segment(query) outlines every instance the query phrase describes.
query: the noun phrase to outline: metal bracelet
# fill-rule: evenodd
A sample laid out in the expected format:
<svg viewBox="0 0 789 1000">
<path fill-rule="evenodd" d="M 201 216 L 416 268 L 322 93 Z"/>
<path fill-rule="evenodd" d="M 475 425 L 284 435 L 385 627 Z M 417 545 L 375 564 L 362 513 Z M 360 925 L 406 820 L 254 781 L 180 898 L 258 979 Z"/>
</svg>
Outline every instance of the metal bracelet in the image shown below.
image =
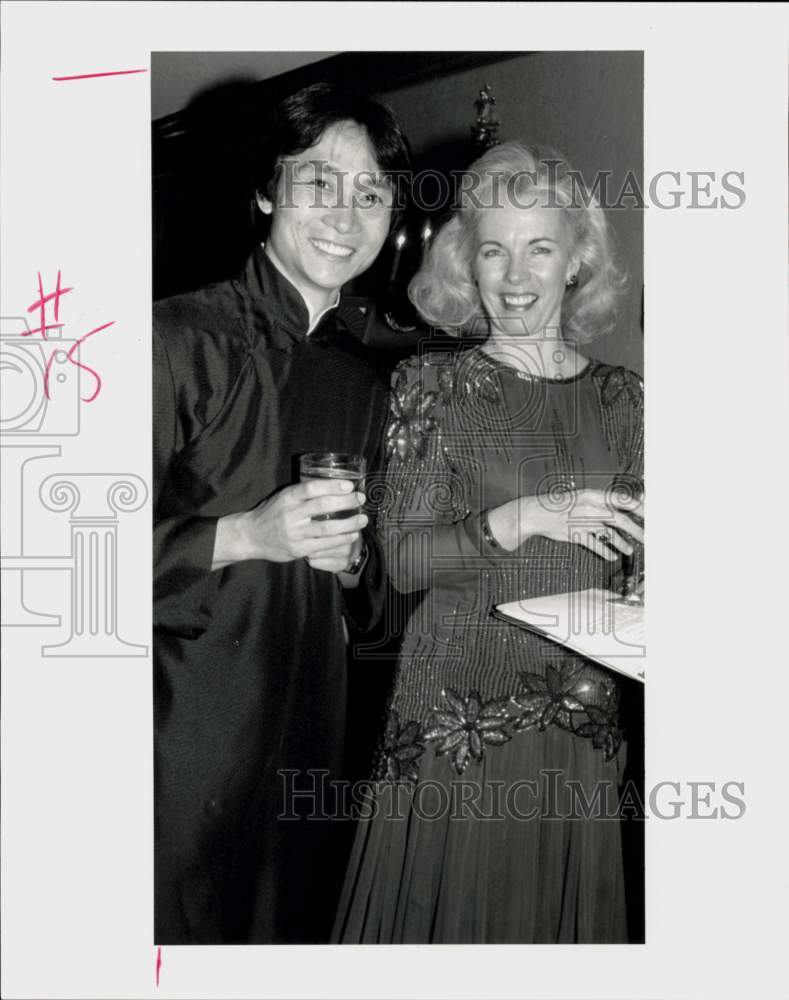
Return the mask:
<svg viewBox="0 0 789 1000">
<path fill-rule="evenodd" d="M 488 520 L 488 513 L 486 509 L 480 516 L 480 526 L 482 535 L 487 544 L 496 549 L 502 548 L 493 535 Z"/>
<path fill-rule="evenodd" d="M 363 568 L 366 562 L 368 554 L 368 550 L 366 541 L 363 541 L 362 547 L 359 554 L 352 564 L 343 572 L 354 576 L 359 574 Z"/>
</svg>

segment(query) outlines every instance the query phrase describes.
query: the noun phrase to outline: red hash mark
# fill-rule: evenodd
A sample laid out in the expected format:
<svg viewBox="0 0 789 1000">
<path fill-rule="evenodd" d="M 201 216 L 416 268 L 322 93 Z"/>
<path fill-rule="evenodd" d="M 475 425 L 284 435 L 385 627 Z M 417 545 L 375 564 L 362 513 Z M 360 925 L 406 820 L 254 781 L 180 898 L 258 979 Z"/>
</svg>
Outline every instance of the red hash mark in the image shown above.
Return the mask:
<svg viewBox="0 0 789 1000">
<path fill-rule="evenodd" d="M 59 329 L 64 325 L 57 322 L 59 316 L 60 298 L 67 293 L 71 292 L 73 288 L 61 289 L 61 271 L 58 270 L 57 282 L 55 292 L 45 296 L 40 271 L 37 275 L 39 292 L 39 299 L 28 307 L 27 312 L 32 312 L 36 309 L 40 310 L 40 326 L 32 330 L 26 331 L 22 336 L 29 336 L 35 333 L 39 333 L 47 340 L 47 330 L 54 329 Z M 54 313 L 55 323 L 47 324 L 46 319 L 46 305 L 54 300 Z"/>
<path fill-rule="evenodd" d="M 51 77 L 53 81 L 60 82 L 74 80 L 88 79 L 102 77 L 146 73 L 148 69 L 131 69 L 133 70 L 111 71 L 64 76 Z"/>
<path fill-rule="evenodd" d="M 157 951 L 156 964 L 155 969 L 156 983 L 156 987 L 159 988 L 160 978 L 160 972 L 162 964 L 161 953 L 161 946 L 158 946 Z"/>
<path fill-rule="evenodd" d="M 60 298 L 74 289 L 70 287 L 65 289 L 61 287 L 61 273 L 59 269 L 55 291 L 47 295 L 44 294 L 43 285 L 40 271 L 37 275 L 39 294 L 39 299 L 28 307 L 28 313 L 39 310 L 40 318 L 40 325 L 32 330 L 25 331 L 21 336 L 30 336 L 39 332 L 45 341 L 49 341 L 47 330 L 61 329 L 65 324 L 58 322 L 60 315 Z M 83 369 L 93 377 L 96 384 L 93 393 L 87 397 L 82 397 L 82 402 L 92 402 L 99 394 L 102 383 L 100 376 L 94 369 L 74 358 L 74 355 L 82 343 L 96 333 L 113 325 L 115 321 L 110 321 L 77 338 L 66 353 L 66 360 L 75 366 Z M 44 389 L 46 398 L 51 401 L 50 386 L 50 378 L 51 368 L 59 349 L 55 346 L 47 361 L 44 374 Z M 46 310 L 49 303 L 54 303 L 54 323 L 48 323 Z"/>
</svg>

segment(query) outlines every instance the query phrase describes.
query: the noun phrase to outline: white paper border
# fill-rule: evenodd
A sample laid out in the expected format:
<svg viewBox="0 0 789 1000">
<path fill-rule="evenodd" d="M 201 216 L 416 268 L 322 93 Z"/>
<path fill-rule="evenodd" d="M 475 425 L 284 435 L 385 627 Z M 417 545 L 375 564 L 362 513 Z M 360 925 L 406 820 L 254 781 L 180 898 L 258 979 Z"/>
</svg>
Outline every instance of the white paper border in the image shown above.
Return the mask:
<svg viewBox="0 0 789 1000">
<path fill-rule="evenodd" d="M 647 824 L 647 945 L 622 947 L 164 948 L 160 988 L 155 989 L 152 921 L 151 661 L 46 661 L 23 629 L 3 636 L 3 995 L 19 997 L 568 997 L 631 998 L 779 996 L 786 936 L 785 753 L 786 658 L 780 626 L 785 622 L 787 400 L 786 281 L 786 9 L 784 5 L 48 3 L 5 3 L 2 12 L 2 312 L 8 316 L 30 303 L 36 271 L 74 284 L 68 321 L 88 328 L 113 319 L 117 325 L 91 343 L 90 362 L 106 381 L 60 471 L 132 473 L 149 482 L 150 163 L 148 78 L 144 75 L 55 85 L 52 75 L 149 66 L 150 50 L 506 49 L 644 49 L 646 77 L 646 178 L 661 170 L 744 170 L 747 204 L 735 212 L 647 211 L 646 292 L 650 589 L 650 662 L 656 664 L 648 691 L 648 780 L 744 780 L 748 813 L 738 822 L 676 820 Z M 123 535 L 119 606 L 125 632 L 133 641 L 150 642 L 148 508 Z"/>
</svg>

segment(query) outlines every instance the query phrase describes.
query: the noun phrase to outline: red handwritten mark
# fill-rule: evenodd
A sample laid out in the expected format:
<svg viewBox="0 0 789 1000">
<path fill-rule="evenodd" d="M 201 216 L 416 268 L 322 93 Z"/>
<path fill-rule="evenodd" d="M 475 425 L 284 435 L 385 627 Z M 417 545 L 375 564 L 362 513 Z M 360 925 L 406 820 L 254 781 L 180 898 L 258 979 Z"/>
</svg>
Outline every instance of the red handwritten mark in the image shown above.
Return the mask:
<svg viewBox="0 0 789 1000">
<path fill-rule="evenodd" d="M 111 71 L 67 76 L 51 77 L 52 80 L 58 82 L 112 76 L 146 73 L 148 69 L 131 69 L 133 70 Z"/>
<path fill-rule="evenodd" d="M 63 324 L 58 323 L 60 298 L 68 292 L 72 292 L 73 288 L 61 289 L 61 270 L 58 271 L 56 288 L 54 292 L 44 296 L 43 286 L 40 271 L 37 275 L 38 279 L 39 299 L 28 307 L 27 312 L 32 312 L 37 309 L 40 311 L 40 326 L 34 329 L 23 332 L 21 336 L 30 336 L 36 333 L 41 333 L 42 337 L 47 340 L 47 330 L 62 328 Z M 55 323 L 47 324 L 46 319 L 46 305 L 54 300 L 54 313 Z"/>
<path fill-rule="evenodd" d="M 23 331 L 23 336 L 31 336 L 36 333 L 40 333 L 44 341 L 50 342 L 46 331 L 61 328 L 64 324 L 57 322 L 48 324 L 46 312 L 47 305 L 54 302 L 54 319 L 59 321 L 60 298 L 67 293 L 73 291 L 73 288 L 61 288 L 61 272 L 59 269 L 54 293 L 45 295 L 40 271 L 37 274 L 39 299 L 28 307 L 27 313 L 39 310 L 40 316 L 40 326 L 35 329 Z M 92 402 L 100 392 L 102 381 L 97 372 L 73 357 L 81 344 L 94 334 L 114 325 L 114 320 L 95 328 L 74 341 L 70 348 L 66 353 L 66 360 L 75 366 L 83 369 L 92 375 L 96 383 L 96 388 L 90 396 L 81 398 L 83 402 Z M 50 355 L 45 366 L 44 379 L 44 390 L 46 398 L 51 401 L 49 385 L 52 365 L 59 352 L 57 346 Z"/>
<path fill-rule="evenodd" d="M 161 945 L 157 949 L 157 954 L 155 971 L 156 979 L 156 987 L 159 988 L 160 976 L 160 972 L 162 963 L 161 956 Z"/>
<path fill-rule="evenodd" d="M 75 341 L 67 353 L 66 357 L 68 361 L 76 366 L 84 369 L 92 375 L 96 381 L 96 387 L 93 393 L 88 397 L 81 397 L 83 402 L 91 402 L 98 396 L 102 384 L 102 380 L 96 371 L 79 361 L 74 360 L 73 355 L 82 343 L 94 334 L 113 325 L 115 321 L 111 321 L 90 331 Z M 44 389 L 47 400 L 52 400 L 49 391 L 49 380 L 52 363 L 58 351 L 54 351 L 49 358 L 45 369 L 44 382 Z"/>
</svg>

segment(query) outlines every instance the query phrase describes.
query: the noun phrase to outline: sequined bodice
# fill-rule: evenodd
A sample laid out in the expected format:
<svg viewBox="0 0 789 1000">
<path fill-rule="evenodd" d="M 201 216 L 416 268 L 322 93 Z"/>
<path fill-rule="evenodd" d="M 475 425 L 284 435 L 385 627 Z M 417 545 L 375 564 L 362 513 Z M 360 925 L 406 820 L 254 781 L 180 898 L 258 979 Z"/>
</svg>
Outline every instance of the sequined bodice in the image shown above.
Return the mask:
<svg viewBox="0 0 789 1000">
<path fill-rule="evenodd" d="M 475 348 L 462 354 L 433 355 L 407 360 L 396 370 L 388 442 L 391 455 L 380 521 L 395 584 L 403 589 L 424 589 L 426 594 L 407 625 L 378 770 L 378 777 L 414 777 L 420 755 L 430 750 L 447 755 L 458 772 L 523 729 L 556 725 L 592 740 L 610 758 L 622 740 L 618 725 L 618 684 L 615 675 L 529 632 L 490 617 L 495 604 L 541 595 L 609 586 L 612 565 L 581 546 L 534 535 L 513 553 L 490 549 L 475 532 L 480 513 L 520 496 L 539 495 L 545 504 L 572 504 L 575 489 L 610 489 L 617 476 L 641 476 L 642 390 L 640 379 L 627 370 L 592 362 L 574 378 L 558 381 L 523 376 Z"/>
</svg>

